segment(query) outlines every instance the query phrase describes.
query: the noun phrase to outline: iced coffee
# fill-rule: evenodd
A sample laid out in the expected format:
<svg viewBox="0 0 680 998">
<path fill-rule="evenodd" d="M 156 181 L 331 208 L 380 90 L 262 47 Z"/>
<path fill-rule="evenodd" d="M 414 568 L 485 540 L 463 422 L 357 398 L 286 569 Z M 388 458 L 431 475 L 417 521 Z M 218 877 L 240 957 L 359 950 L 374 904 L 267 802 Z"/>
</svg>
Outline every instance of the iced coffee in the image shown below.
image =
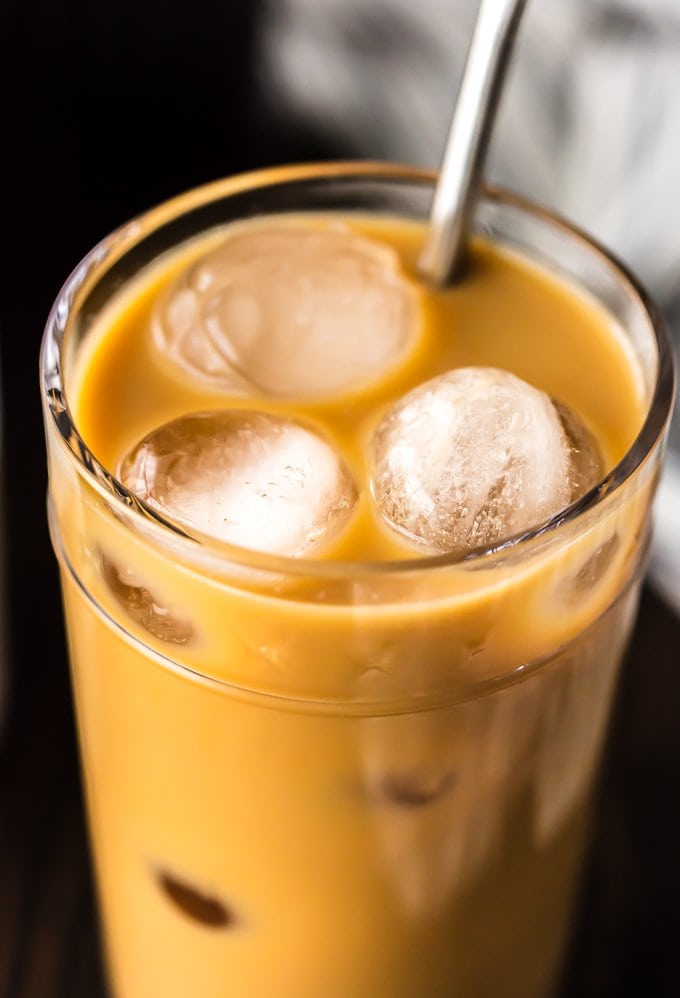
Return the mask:
<svg viewBox="0 0 680 998">
<path fill-rule="evenodd" d="M 398 168 L 336 165 L 253 174 L 194 191 L 126 226 L 91 255 L 65 288 L 47 330 L 42 361 L 49 456 L 51 530 L 61 569 L 89 820 L 112 993 L 118 998 L 270 998 L 548 997 L 557 983 L 587 832 L 594 785 L 619 665 L 632 626 L 649 531 L 649 514 L 672 397 L 670 354 L 653 312 L 627 276 L 606 255 L 563 224 L 505 195 L 489 194 L 480 207 L 468 276 L 454 289 L 433 290 L 417 274 L 432 178 Z"/>
</svg>

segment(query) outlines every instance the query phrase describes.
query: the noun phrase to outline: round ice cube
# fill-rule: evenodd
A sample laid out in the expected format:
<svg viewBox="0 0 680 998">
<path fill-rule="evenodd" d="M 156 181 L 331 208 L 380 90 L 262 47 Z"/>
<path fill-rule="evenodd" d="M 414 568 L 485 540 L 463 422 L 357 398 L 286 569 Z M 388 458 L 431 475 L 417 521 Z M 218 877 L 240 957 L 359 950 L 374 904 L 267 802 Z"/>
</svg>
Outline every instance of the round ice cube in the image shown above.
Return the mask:
<svg viewBox="0 0 680 998">
<path fill-rule="evenodd" d="M 305 555 L 338 532 L 352 513 L 357 496 L 353 480 L 331 445 L 312 430 L 292 420 L 274 414 L 248 410 L 225 410 L 184 415 L 150 432 L 123 460 L 118 475 L 125 486 L 164 516 L 193 531 L 251 549 L 289 556 Z"/>
<path fill-rule="evenodd" d="M 186 271 L 159 302 L 151 326 L 157 354 L 191 377 L 227 393 L 271 395 L 277 397 L 322 397 L 360 388 L 397 364 L 414 340 L 418 316 L 415 288 L 402 273 L 396 253 L 388 247 L 361 236 L 340 225 L 318 229 L 277 223 L 255 225 L 248 231 L 238 231 Z"/>
<path fill-rule="evenodd" d="M 496 544 L 513 535 L 537 526 L 574 500 L 596 481 L 602 467 L 595 442 L 573 414 L 561 404 L 559 412 L 549 396 L 505 370 L 481 367 L 455 369 L 422 384 L 399 400 L 386 414 L 371 439 L 372 491 L 381 513 L 390 525 L 413 541 L 441 552 L 463 552 Z"/>
<path fill-rule="evenodd" d="M 187 620 L 173 612 L 149 589 L 129 566 L 117 564 L 101 552 L 101 569 L 102 575 L 110 591 L 119 603 L 135 621 L 161 641 L 184 646 L 192 639 L 194 632 L 192 625 Z"/>
</svg>

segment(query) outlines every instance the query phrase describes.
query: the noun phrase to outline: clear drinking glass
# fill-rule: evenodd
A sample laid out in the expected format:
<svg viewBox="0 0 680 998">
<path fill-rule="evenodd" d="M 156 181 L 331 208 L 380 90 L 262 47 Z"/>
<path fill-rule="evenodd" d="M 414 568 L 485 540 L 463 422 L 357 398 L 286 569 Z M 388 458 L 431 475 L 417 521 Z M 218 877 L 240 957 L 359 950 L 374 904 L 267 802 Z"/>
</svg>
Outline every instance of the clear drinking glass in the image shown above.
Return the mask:
<svg viewBox="0 0 680 998">
<path fill-rule="evenodd" d="M 632 627 L 648 544 L 650 514 L 673 396 L 673 357 L 657 311 L 629 275 L 605 252 L 560 220 L 507 193 L 486 191 L 476 214 L 478 232 L 544 266 L 605 308 L 625 338 L 649 407 L 643 427 L 629 452 L 598 486 L 542 529 L 467 559 L 448 556 L 367 565 L 280 558 L 186 536 L 141 507 L 89 450 L 69 412 L 69 382 L 95 318 L 141 269 L 190 237 L 235 219 L 280 212 L 356 210 L 425 219 L 432 195 L 433 175 L 399 166 L 337 163 L 272 170 L 231 178 L 182 195 L 117 230 L 90 253 L 65 285 L 46 325 L 41 368 L 50 478 L 48 515 L 61 572 L 85 785 L 111 987 L 117 997 L 339 998 L 499 995 L 522 998 L 550 995 L 558 972 L 587 831 L 592 792 L 619 664 Z M 154 626 L 164 598 L 183 612 L 170 629 Z M 154 598 L 124 581 L 137 575 L 144 579 Z"/>
</svg>

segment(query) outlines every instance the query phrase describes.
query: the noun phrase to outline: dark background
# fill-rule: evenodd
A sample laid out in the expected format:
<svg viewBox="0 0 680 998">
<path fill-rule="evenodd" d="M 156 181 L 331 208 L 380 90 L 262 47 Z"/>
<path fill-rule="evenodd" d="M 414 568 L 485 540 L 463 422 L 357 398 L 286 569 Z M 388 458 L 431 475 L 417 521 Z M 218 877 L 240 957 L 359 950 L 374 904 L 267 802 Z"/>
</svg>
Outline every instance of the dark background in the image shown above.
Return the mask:
<svg viewBox="0 0 680 998">
<path fill-rule="evenodd" d="M 0 35 L 2 158 L 5 174 L 2 209 L 1 338 L 6 556 L 7 657 L 10 676 L 9 712 L 0 742 L 0 998 L 100 998 L 103 992 L 55 563 L 49 544 L 45 514 L 46 473 L 38 382 L 38 352 L 45 318 L 63 280 L 95 242 L 129 217 L 184 189 L 235 171 L 286 161 L 353 156 L 353 149 L 335 148 L 328 135 L 307 133 L 298 123 L 275 119 L 258 87 L 254 51 L 259 3 L 240 0 L 155 5 L 129 0 L 4 2 Z M 565 996 L 668 996 L 680 993 L 680 621 L 646 588 L 636 638 L 626 662 L 605 765 L 594 838 L 567 973 Z"/>
</svg>

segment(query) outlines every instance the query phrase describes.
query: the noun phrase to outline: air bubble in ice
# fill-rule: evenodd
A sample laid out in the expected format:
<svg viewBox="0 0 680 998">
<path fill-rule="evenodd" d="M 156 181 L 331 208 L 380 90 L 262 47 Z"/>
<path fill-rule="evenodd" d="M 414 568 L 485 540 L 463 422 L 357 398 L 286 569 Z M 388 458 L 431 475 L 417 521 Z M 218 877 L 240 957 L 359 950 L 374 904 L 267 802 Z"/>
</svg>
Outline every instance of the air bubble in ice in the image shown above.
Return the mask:
<svg viewBox="0 0 680 998">
<path fill-rule="evenodd" d="M 602 468 L 596 444 L 574 415 L 561 404 L 559 411 L 547 395 L 509 372 L 493 368 L 472 367 L 453 370 L 422 384 L 398 401 L 386 414 L 371 439 L 372 488 L 379 510 L 390 525 L 408 538 L 435 551 L 464 553 L 476 548 L 495 545 L 550 518 L 594 484 Z"/>
<path fill-rule="evenodd" d="M 261 394 L 279 397 L 322 397 L 361 387 L 397 363 L 413 341 L 417 320 L 415 288 L 402 274 L 395 251 L 337 225 L 319 229 L 276 223 L 238 231 L 185 272 L 158 304 L 152 325 L 153 338 L 159 355 L 216 390 L 246 395 Z"/>
<path fill-rule="evenodd" d="M 235 920 L 233 915 L 221 899 L 216 896 L 205 893 L 194 886 L 165 871 L 159 871 L 157 875 L 158 884 L 165 896 L 186 916 L 204 926 L 212 928 L 222 928 L 233 927 Z"/>
<path fill-rule="evenodd" d="M 119 475 L 125 486 L 161 514 L 186 529 L 251 549 L 289 556 L 303 556 L 333 536 L 350 516 L 357 498 L 353 480 L 331 445 L 310 429 L 293 420 L 268 413 L 249 410 L 224 410 L 184 415 L 150 432 L 123 460 Z"/>
</svg>

